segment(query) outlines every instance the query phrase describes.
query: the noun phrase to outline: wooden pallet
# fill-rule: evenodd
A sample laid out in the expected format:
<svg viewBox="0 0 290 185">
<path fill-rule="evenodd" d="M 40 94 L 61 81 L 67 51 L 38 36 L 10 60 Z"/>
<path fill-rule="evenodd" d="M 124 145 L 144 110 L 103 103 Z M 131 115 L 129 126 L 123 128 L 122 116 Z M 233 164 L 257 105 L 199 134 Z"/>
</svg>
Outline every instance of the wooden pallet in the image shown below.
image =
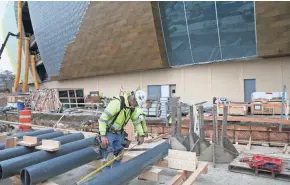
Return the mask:
<svg viewBox="0 0 290 185">
<path fill-rule="evenodd" d="M 168 166 L 168 162 L 165 158 L 164 160 L 160 161 L 153 166 L 153 167 L 146 171 L 141 174 L 140 173 L 139 179 L 145 180 L 149 180 L 159 182 L 159 179 L 165 179 L 163 178 L 162 177 L 162 170 L 166 170 L 169 169 L 175 171 L 175 175 L 170 178 L 164 182 L 160 182 L 160 183 L 164 183 L 167 185 L 190 185 L 194 183 L 200 174 L 207 174 L 208 172 L 208 163 L 206 162 L 200 161 L 199 160 L 197 169 L 192 172 L 184 170 L 174 169 L 169 168 Z"/>
<path fill-rule="evenodd" d="M 230 163 L 228 167 L 229 171 L 237 173 L 241 173 L 245 174 L 254 175 L 262 177 L 270 178 L 274 178 L 278 180 L 286 181 L 290 181 L 290 157 L 289 159 L 283 158 L 283 167 L 281 173 L 276 175 L 276 177 L 272 177 L 272 174 L 268 172 L 263 171 L 259 171 L 257 175 L 257 173 L 255 170 L 249 167 L 248 163 L 246 163 L 240 162 L 240 159 L 245 158 L 250 158 L 255 154 L 246 154 L 242 153 L 244 154 L 240 154 L 234 161 Z M 269 157 L 272 157 L 270 156 L 266 155 Z M 266 156 L 265 154 L 264 156 Z"/>
</svg>

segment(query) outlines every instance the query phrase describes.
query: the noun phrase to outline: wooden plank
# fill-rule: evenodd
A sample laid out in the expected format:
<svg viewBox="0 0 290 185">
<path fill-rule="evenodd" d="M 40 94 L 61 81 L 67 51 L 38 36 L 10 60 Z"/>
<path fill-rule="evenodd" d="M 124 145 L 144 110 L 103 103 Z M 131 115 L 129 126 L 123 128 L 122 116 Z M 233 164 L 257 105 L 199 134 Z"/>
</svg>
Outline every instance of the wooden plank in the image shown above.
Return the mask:
<svg viewBox="0 0 290 185">
<path fill-rule="evenodd" d="M 5 149 L 11 148 L 15 148 L 17 146 L 17 142 L 18 138 L 14 137 L 10 138 L 7 138 L 5 142 Z"/>
<path fill-rule="evenodd" d="M 168 156 L 168 167 L 171 168 L 181 170 L 191 171 L 195 171 L 197 167 L 197 163 L 198 163 L 197 159 L 195 160 L 187 160 L 186 158 L 182 159 L 170 158 Z"/>
<path fill-rule="evenodd" d="M 177 159 L 188 160 L 188 161 L 192 160 L 195 161 L 196 159 L 196 153 L 194 152 L 182 151 L 169 149 L 168 152 L 168 158 Z"/>
<path fill-rule="evenodd" d="M 274 123 L 281 124 L 290 125 L 290 120 L 273 119 L 263 118 L 254 118 L 248 117 L 232 116 L 228 116 L 228 121 L 246 122 L 263 123 Z M 213 117 L 211 116 L 204 116 L 204 119 L 208 121 L 212 121 L 213 119 Z M 222 116 L 218 116 L 218 120 L 222 121 L 223 117 Z"/>
<path fill-rule="evenodd" d="M 23 141 L 18 142 L 19 145 L 30 147 L 36 146 L 38 145 L 38 141 L 37 137 L 29 136 L 23 136 Z"/>
<path fill-rule="evenodd" d="M 143 142 L 148 143 L 155 142 L 162 139 L 163 138 L 168 136 L 170 134 L 166 133 L 164 134 L 162 134 L 156 137 L 149 139 L 148 139 Z"/>
<path fill-rule="evenodd" d="M 160 172 L 161 174 L 162 169 L 161 169 L 157 167 L 154 166 L 152 167 L 148 170 L 140 174 L 138 178 L 141 179 L 149 180 L 157 182 L 159 182 Z"/>
<path fill-rule="evenodd" d="M 165 184 L 167 185 L 181 185 L 186 177 L 186 171 L 182 170 L 178 170 L 178 172 L 170 181 Z"/>
<path fill-rule="evenodd" d="M 47 151 L 52 152 L 56 151 L 60 149 L 61 143 L 59 141 L 49 140 L 42 140 L 42 145 L 36 147 L 36 149 L 43 150 Z"/>
<path fill-rule="evenodd" d="M 200 161 L 198 165 L 198 169 L 197 167 L 196 171 L 193 172 L 183 184 L 184 185 L 192 185 L 199 175 L 203 172 L 207 171 L 208 165 L 208 164 L 209 163 Z"/>
<path fill-rule="evenodd" d="M 4 134 L 0 134 L 0 142 L 5 142 L 6 138 L 6 135 Z"/>
<path fill-rule="evenodd" d="M 153 166 L 164 167 L 168 167 L 168 160 L 161 160 L 163 161 L 159 161 Z"/>
</svg>

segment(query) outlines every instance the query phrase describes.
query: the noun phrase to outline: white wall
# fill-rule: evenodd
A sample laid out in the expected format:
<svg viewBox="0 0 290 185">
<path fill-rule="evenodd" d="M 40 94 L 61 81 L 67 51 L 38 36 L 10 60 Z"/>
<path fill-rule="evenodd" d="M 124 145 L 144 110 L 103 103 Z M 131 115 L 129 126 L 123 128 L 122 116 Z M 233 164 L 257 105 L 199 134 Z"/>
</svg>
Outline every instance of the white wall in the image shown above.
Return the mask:
<svg viewBox="0 0 290 185">
<path fill-rule="evenodd" d="M 114 96 L 118 95 L 121 85 L 127 90 L 134 90 L 139 86 L 147 92 L 147 85 L 153 85 L 176 84 L 176 96 L 180 96 L 182 101 L 190 103 L 205 101 L 206 100 L 211 101 L 213 96 L 221 96 L 226 97 L 232 101 L 244 101 L 244 79 L 256 79 L 256 91 L 282 91 L 284 83 L 288 88 L 288 95 L 290 92 L 290 57 L 284 57 L 282 58 L 258 59 L 247 61 L 224 62 L 212 64 L 199 65 L 181 68 L 154 70 L 139 72 L 124 74 L 79 79 L 64 81 L 59 81 L 47 82 L 41 85 L 42 88 L 84 88 L 86 95 L 91 91 L 99 90 L 107 96 Z"/>
</svg>

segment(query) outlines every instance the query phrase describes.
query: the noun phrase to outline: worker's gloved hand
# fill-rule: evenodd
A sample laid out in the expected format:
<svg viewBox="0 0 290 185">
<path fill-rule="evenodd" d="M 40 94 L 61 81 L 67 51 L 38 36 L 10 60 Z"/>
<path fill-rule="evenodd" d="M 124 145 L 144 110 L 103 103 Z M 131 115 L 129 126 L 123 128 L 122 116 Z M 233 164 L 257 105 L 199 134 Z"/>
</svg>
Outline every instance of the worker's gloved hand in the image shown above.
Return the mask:
<svg viewBox="0 0 290 185">
<path fill-rule="evenodd" d="M 102 147 L 105 148 L 107 148 L 109 144 L 108 138 L 105 136 L 101 136 Z"/>
<path fill-rule="evenodd" d="M 137 140 L 138 141 L 138 145 L 140 145 L 144 143 L 144 138 L 146 137 L 142 136 L 139 136 Z"/>
</svg>

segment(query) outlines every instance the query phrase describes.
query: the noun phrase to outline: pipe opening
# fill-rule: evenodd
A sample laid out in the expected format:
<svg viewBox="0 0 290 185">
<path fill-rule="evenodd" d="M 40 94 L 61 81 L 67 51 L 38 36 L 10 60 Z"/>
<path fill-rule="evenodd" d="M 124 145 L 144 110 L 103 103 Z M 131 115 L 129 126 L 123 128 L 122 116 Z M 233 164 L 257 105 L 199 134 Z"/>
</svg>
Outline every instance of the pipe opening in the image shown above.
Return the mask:
<svg viewBox="0 0 290 185">
<path fill-rule="evenodd" d="M 3 172 L 1 164 L 0 166 L 0 175 L 2 181 L 3 179 Z"/>
<path fill-rule="evenodd" d="M 21 183 L 24 185 L 30 185 L 30 178 L 31 180 L 29 172 L 27 170 L 23 169 L 23 171 L 22 169 L 20 175 Z"/>
</svg>

